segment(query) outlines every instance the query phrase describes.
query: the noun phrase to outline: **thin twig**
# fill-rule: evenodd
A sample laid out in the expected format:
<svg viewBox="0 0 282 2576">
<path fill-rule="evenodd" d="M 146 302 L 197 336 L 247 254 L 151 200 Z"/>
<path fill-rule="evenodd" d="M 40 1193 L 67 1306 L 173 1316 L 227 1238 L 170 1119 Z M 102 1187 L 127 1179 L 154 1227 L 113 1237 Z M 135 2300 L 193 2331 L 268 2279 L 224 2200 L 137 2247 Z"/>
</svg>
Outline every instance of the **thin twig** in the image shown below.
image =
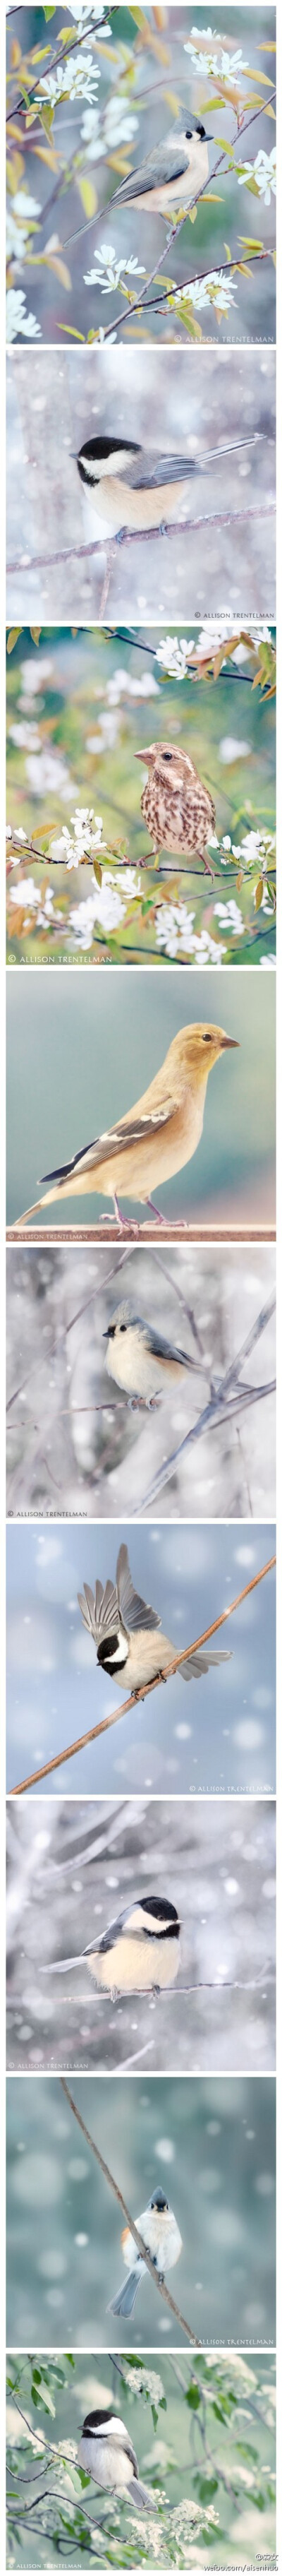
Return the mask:
<svg viewBox="0 0 282 2576">
<path fill-rule="evenodd" d="M 134 314 L 142 314 L 152 311 L 162 309 L 164 305 L 172 306 L 176 319 L 180 298 L 189 297 L 190 288 L 196 283 L 201 283 L 210 277 L 210 270 L 196 272 L 193 277 L 178 284 L 177 279 L 159 295 L 158 293 L 145 303 L 141 296 L 139 304 L 134 304 L 129 301 L 115 320 L 115 334 L 125 319 L 131 321 Z M 227 271 L 230 277 L 236 272 L 244 274 L 243 253 L 240 258 L 239 254 L 233 258 L 223 263 L 212 271 L 213 280 L 217 275 L 221 278 Z M 273 245 L 266 249 L 245 255 L 249 268 L 257 262 L 262 262 L 273 257 Z M 112 325 L 108 324 L 104 332 L 104 341 L 110 336 Z M 211 310 L 213 305 L 213 299 L 211 299 Z"/>
<path fill-rule="evenodd" d="M 252 521 L 261 515 L 262 505 L 260 495 L 255 503 L 247 508 L 231 511 L 200 514 L 192 519 L 179 519 L 175 522 L 163 523 L 157 527 L 129 530 L 122 528 L 119 533 L 119 550 L 133 544 L 150 543 L 154 540 L 170 536 L 179 538 L 181 533 L 193 533 L 208 527 L 224 528 Z M 78 545 L 74 544 L 51 555 L 41 555 L 35 558 L 27 556 L 10 560 L 7 564 L 7 573 L 11 576 L 25 571 L 54 568 L 71 560 L 95 557 L 105 551 L 106 537 Z M 263 519 L 275 514 L 275 499 L 267 501 L 263 498 Z"/>
<path fill-rule="evenodd" d="M 182 1664 L 199 1652 L 212 1635 L 220 1628 L 277 1562 L 275 1554 L 240 1592 L 235 1601 L 224 1610 L 189 1647 L 185 1647 L 173 1657 L 164 1675 L 162 1670 L 139 1689 L 131 1693 L 120 1709 L 114 1711 L 70 1746 L 53 1758 L 10 1792 L 12 1796 L 23 1793 L 91 1742 L 118 1722 L 122 1716 L 154 1690 L 159 1687 L 160 1681 L 170 1679 Z"/>
<path fill-rule="evenodd" d="M 46 1362 L 58 1348 L 58 1337 L 56 1333 L 52 1336 L 49 1346 L 48 1352 L 38 1356 L 32 1362 L 28 1370 L 18 1386 L 7 1402 L 7 1416 L 37 1368 L 46 1367 Z M 97 1283 L 88 1296 L 65 1324 L 65 1338 L 81 1319 L 93 1301 L 95 1302 L 99 1293 Z M 117 1256 L 106 1273 L 103 1282 L 103 1289 L 111 1280 L 129 1259 L 129 1247 L 117 1249 Z M 62 1327 L 60 1337 L 62 1337 Z"/>
<path fill-rule="evenodd" d="M 198 2340 L 167 2288 L 166 2283 L 161 2281 L 158 2273 L 136 2224 L 132 2219 L 123 2194 L 101 2152 L 84 2122 L 63 2075 L 60 2079 L 62 2089 L 84 2136 L 118 2202 L 138 2250 L 146 2264 L 159 2295 L 163 2298 L 187 2337 L 195 2345 Z"/>
<path fill-rule="evenodd" d="M 105 26 L 106 20 L 104 14 L 102 20 L 88 24 L 83 32 L 73 37 L 69 29 L 70 43 L 61 47 L 59 53 L 54 53 L 48 66 L 48 72 L 45 77 L 49 77 L 57 68 L 62 60 L 67 61 L 71 53 L 79 48 L 93 34 L 95 38 L 101 26 Z M 33 100 L 41 86 L 43 76 L 42 72 L 26 96 L 21 95 L 7 116 L 7 124 L 17 116 L 23 108 L 27 114 L 28 106 L 33 104 Z M 41 101 L 42 107 L 49 102 Z"/>
<path fill-rule="evenodd" d="M 230 1411 L 236 1409 L 237 1397 L 232 1396 L 232 1387 L 238 1378 L 244 1361 L 251 1353 L 275 1310 L 275 1294 L 266 1307 L 262 1308 L 236 1359 L 229 1366 L 225 1372 L 215 1395 L 176 1449 L 163 1464 L 145 1496 L 138 1505 L 138 1517 L 155 1497 L 159 1490 L 169 1479 L 180 1456 L 201 1437 L 204 1431 L 217 1424 L 217 1414 L 220 1422 L 226 1417 L 223 1411 L 223 1406 L 230 1387 L 231 1391 Z M 250 1390 L 247 1398 L 243 1394 L 243 1402 L 259 1401 L 261 1392 L 268 1393 L 275 1391 L 271 1381 L 268 1388 L 261 1391 L 259 1387 Z M 238 1389 L 238 1399 L 241 1410 L 242 1390 Z"/>
</svg>

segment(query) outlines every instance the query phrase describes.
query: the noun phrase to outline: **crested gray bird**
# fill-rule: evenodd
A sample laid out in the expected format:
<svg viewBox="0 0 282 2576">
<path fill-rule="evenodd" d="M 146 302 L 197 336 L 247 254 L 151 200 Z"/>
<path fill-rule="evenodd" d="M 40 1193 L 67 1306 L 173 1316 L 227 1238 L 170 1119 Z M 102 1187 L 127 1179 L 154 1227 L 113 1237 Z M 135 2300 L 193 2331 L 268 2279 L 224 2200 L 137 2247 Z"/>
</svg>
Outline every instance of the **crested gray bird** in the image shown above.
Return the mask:
<svg viewBox="0 0 282 2576">
<path fill-rule="evenodd" d="M 160 1617 L 136 1591 L 131 1576 L 127 1546 L 122 1542 L 118 1553 L 115 1584 L 108 1579 L 104 1588 L 100 1580 L 96 1580 L 95 1593 L 86 1581 L 83 1595 L 78 1594 L 78 1600 L 84 1625 L 96 1647 L 98 1663 L 123 1691 L 126 1682 L 128 1693 L 135 1693 L 157 1677 L 166 1679 L 167 1672 L 177 1650 L 172 1642 L 162 1631 Z M 229 1652 L 212 1651 L 200 1649 L 181 1663 L 176 1676 L 189 1682 L 205 1675 L 211 1666 L 219 1666 L 231 1657 Z"/>
<path fill-rule="evenodd" d="M 201 455 L 165 454 L 161 456 L 143 449 L 137 440 L 126 437 L 121 430 L 120 435 L 99 434 L 84 440 L 76 459 L 79 474 L 86 494 L 91 502 L 95 519 L 111 537 L 120 536 L 124 531 L 137 532 L 166 527 L 169 522 L 173 523 L 184 507 L 187 514 L 187 483 L 194 472 L 207 470 L 210 464 L 255 443 L 260 434 L 256 431 L 205 451 Z"/>
<path fill-rule="evenodd" d="M 146 210 L 166 215 L 171 210 L 187 209 L 191 201 L 205 186 L 208 176 L 208 143 L 213 139 L 199 119 L 190 112 L 181 127 L 179 118 L 160 144 L 155 146 L 139 165 L 135 166 L 114 192 L 111 202 L 120 205 L 135 204 Z"/>
<path fill-rule="evenodd" d="M 190 755 L 175 745 L 159 742 L 135 751 L 135 758 L 143 762 L 148 769 L 148 778 L 141 797 L 141 809 L 153 842 L 153 856 L 155 860 L 162 849 L 168 849 L 184 862 L 189 860 L 194 852 L 203 856 L 205 870 L 211 877 L 214 871 L 205 857 L 205 845 L 215 827 L 215 808 L 211 795 L 201 780 Z"/>
<path fill-rule="evenodd" d="M 151 1207 L 159 1222 L 165 1222 L 150 1196 L 156 1181 L 165 1182 L 193 1156 L 201 1136 L 208 1074 L 222 1052 L 238 1045 L 220 1026 L 195 1023 L 181 1029 L 173 1039 L 163 1064 L 145 1092 L 114 1128 L 103 1133 L 65 1164 L 44 1176 L 53 1185 L 44 1197 L 27 1209 L 15 1222 L 19 1227 L 58 1198 L 63 1199 L 75 1194 L 98 1191 L 114 1200 L 114 1208 L 120 1232 L 125 1229 L 117 1193 L 140 1200 Z"/>
<path fill-rule="evenodd" d="M 195 1369 L 195 1359 L 178 1346 L 173 1345 L 155 1328 L 133 1311 L 128 1300 L 124 1300 L 118 1305 L 107 1326 L 103 1337 L 107 1342 L 106 1365 L 107 1372 L 120 1387 L 125 1390 L 133 1409 L 136 1402 L 152 1410 L 160 1395 L 174 1388 L 183 1377 L 183 1370 Z"/>
<path fill-rule="evenodd" d="M 138 2510 L 157 2511 L 157 2500 L 139 2479 L 137 2458 L 123 2420 L 116 2415 L 111 2407 L 91 2410 L 84 2420 L 77 2455 L 79 2464 L 99 2488 L 121 2496 L 128 2494 L 128 2502 Z"/>
<path fill-rule="evenodd" d="M 136 2220 L 136 2225 L 154 2264 L 160 2280 L 164 2279 L 167 2273 L 178 2261 L 182 2248 L 182 2240 L 178 2224 L 161 2186 L 158 2186 L 152 2195 L 147 2207 Z M 136 2246 L 130 2230 L 128 2226 L 123 2229 L 121 2239 L 124 2263 L 129 2277 L 109 2303 L 109 2311 L 114 2314 L 131 2315 L 134 2309 L 139 2284 L 146 2271 L 146 2264 Z"/>
<path fill-rule="evenodd" d="M 176 1908 L 171 1901 L 153 1894 L 133 1901 L 109 1924 L 103 1934 L 92 1938 L 82 1952 L 73 1957 L 51 1963 L 51 1973 L 67 1973 L 85 1962 L 95 1985 L 111 1995 L 112 2000 L 119 1996 L 141 1992 L 156 1993 L 171 1986 L 176 1978 L 179 1961 L 180 1925 Z M 49 1974 L 50 1970 L 44 1967 L 44 1974 Z"/>
</svg>

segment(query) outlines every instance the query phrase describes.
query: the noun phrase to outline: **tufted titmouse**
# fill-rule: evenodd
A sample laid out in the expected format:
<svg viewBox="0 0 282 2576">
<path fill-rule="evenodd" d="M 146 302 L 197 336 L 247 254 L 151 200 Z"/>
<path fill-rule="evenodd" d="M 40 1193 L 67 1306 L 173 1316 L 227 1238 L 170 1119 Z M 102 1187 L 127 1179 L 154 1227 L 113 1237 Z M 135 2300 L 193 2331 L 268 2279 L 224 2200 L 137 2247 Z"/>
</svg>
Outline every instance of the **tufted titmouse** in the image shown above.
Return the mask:
<svg viewBox="0 0 282 2576">
<path fill-rule="evenodd" d="M 137 2459 L 124 2422 L 109 2408 L 94 2409 L 85 2417 L 77 2455 L 79 2464 L 99 2487 L 121 2495 L 127 2491 L 129 2501 L 138 2509 L 157 2510 L 156 2500 L 139 2479 Z"/>
<path fill-rule="evenodd" d="M 136 1691 L 158 1675 L 166 1677 L 166 1672 L 175 1654 L 175 1645 L 162 1633 L 159 1615 L 135 1592 L 130 1571 L 127 1546 L 122 1543 L 118 1554 L 115 1585 L 108 1580 L 104 1589 L 100 1581 L 96 1580 L 95 1597 L 90 1586 L 85 1582 L 83 1595 L 77 1595 L 85 1627 L 96 1644 L 98 1662 L 112 1679 L 116 1680 L 123 1691 L 125 1674 L 127 1691 Z M 230 1658 L 229 1653 L 212 1652 L 198 1651 L 179 1666 L 179 1675 L 186 1681 L 199 1678 L 208 1671 L 210 1665 L 219 1665 Z"/>
<path fill-rule="evenodd" d="M 96 1986 L 111 1994 L 112 1999 L 121 1994 L 127 1995 L 141 1990 L 155 1993 L 173 1984 L 178 1969 L 180 1925 L 175 1905 L 169 1900 L 153 1895 L 133 1901 L 109 1925 L 103 1935 L 92 1939 L 78 1956 L 51 1963 L 53 1973 L 63 1973 L 79 1966 L 85 1960 Z"/>
<path fill-rule="evenodd" d="M 146 2209 L 136 2220 L 136 2225 L 161 2280 L 178 2261 L 182 2246 L 182 2240 L 177 2222 L 163 2192 L 162 2187 L 157 2187 Z M 114 2314 L 131 2315 L 134 2309 L 139 2283 L 146 2269 L 145 2262 L 136 2247 L 130 2230 L 127 2226 L 122 2232 L 123 2259 L 129 2272 L 128 2279 L 109 2304 L 109 2311 Z"/>
<path fill-rule="evenodd" d="M 107 1343 L 106 1364 L 107 1372 L 117 1385 L 125 1390 L 133 1407 L 136 1402 L 149 1408 L 154 1406 L 159 1396 L 173 1390 L 183 1375 L 183 1371 L 195 1367 L 195 1363 L 179 1346 L 172 1346 L 157 1329 L 150 1326 L 143 1317 L 135 1314 L 128 1301 L 124 1299 L 115 1311 L 103 1336 Z"/>
<path fill-rule="evenodd" d="M 148 210 L 165 214 L 173 207 L 184 208 L 205 184 L 208 177 L 208 143 L 214 138 L 206 133 L 204 124 L 189 111 L 182 129 L 178 119 L 159 145 L 155 146 L 140 165 L 134 168 L 115 191 L 110 203 L 119 205 L 135 203 Z"/>
<path fill-rule="evenodd" d="M 121 1230 L 124 1224 L 117 1196 L 118 1191 L 153 1207 L 153 1214 L 160 1215 L 149 1195 L 156 1182 L 163 1183 L 192 1158 L 201 1137 L 208 1075 L 220 1054 L 238 1045 L 219 1025 L 196 1023 L 180 1029 L 172 1041 L 164 1062 L 145 1092 L 113 1129 L 104 1132 L 63 1166 L 42 1177 L 53 1184 L 45 1197 L 25 1211 L 15 1222 L 20 1226 L 58 1198 L 63 1200 L 74 1194 L 99 1191 L 114 1200 L 115 1213 Z"/>
</svg>

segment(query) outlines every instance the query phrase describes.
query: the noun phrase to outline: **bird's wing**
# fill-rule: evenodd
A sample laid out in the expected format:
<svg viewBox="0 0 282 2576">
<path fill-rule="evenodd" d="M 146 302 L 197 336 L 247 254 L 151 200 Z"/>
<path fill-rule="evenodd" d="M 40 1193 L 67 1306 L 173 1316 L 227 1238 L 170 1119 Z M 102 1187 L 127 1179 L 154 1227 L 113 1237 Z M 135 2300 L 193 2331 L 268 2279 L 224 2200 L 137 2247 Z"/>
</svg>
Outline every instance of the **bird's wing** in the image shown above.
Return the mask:
<svg viewBox="0 0 282 2576">
<path fill-rule="evenodd" d="M 158 1628 L 161 1623 L 159 1617 L 136 1592 L 132 1582 L 127 1548 L 123 1543 L 119 1550 L 116 1573 L 118 1598 L 123 1624 L 129 1633 L 134 1633 L 141 1628 L 150 1629 Z"/>
<path fill-rule="evenodd" d="M 226 1661 L 232 1659 L 231 1649 L 220 1652 L 205 1652 L 199 1651 L 194 1656 L 187 1658 L 187 1664 L 184 1662 L 178 1667 L 180 1676 L 187 1682 L 190 1678 L 200 1678 L 208 1671 L 210 1666 L 217 1666 Z"/>
<path fill-rule="evenodd" d="M 144 158 L 142 164 L 136 166 L 115 192 L 115 198 L 127 201 L 152 189 L 166 186 L 180 178 L 187 170 L 187 160 L 181 138 L 172 139 L 163 142 Z"/>
<path fill-rule="evenodd" d="M 155 1111 L 132 1112 L 132 1120 L 122 1119 L 114 1129 L 103 1132 L 99 1138 L 90 1141 L 89 1145 L 74 1155 L 67 1164 L 41 1177 L 42 1182 L 59 1181 L 64 1182 L 76 1169 L 81 1171 L 89 1169 L 89 1160 L 94 1171 L 96 1166 L 118 1156 L 121 1148 L 132 1147 L 143 1139 L 150 1141 L 169 1121 L 175 1112 L 176 1100 L 172 1097 L 167 1099 L 164 1105 L 158 1104 Z"/>
<path fill-rule="evenodd" d="M 182 1363 L 187 1367 L 192 1365 L 189 1355 L 179 1346 L 171 1345 L 167 1339 L 161 1335 L 157 1329 L 147 1325 L 144 1335 L 144 1339 L 149 1345 L 150 1350 L 152 1354 L 158 1357 L 173 1361 L 177 1360 Z"/>
<path fill-rule="evenodd" d="M 99 1642 L 102 1635 L 113 1632 L 119 1622 L 120 1616 L 117 1588 L 108 1580 L 104 1589 L 97 1578 L 95 1589 L 95 1597 L 91 1587 L 85 1582 L 83 1595 L 78 1594 L 78 1601 L 84 1623 L 89 1633 L 94 1637 L 95 1643 Z"/>
<path fill-rule="evenodd" d="M 127 1906 L 107 1927 L 103 1935 L 95 1936 L 86 1946 L 83 1953 L 83 1957 L 97 1953 L 106 1953 L 115 1947 L 116 1940 L 123 1930 L 124 1925 L 128 1917 L 129 1909 Z"/>
<path fill-rule="evenodd" d="M 194 472 L 196 467 L 196 460 L 191 456 L 179 454 L 174 455 L 165 454 L 161 458 L 147 454 L 146 458 L 143 451 L 142 467 L 134 457 L 130 472 L 130 481 L 136 490 L 157 488 L 161 485 L 188 478 L 190 474 Z"/>
</svg>

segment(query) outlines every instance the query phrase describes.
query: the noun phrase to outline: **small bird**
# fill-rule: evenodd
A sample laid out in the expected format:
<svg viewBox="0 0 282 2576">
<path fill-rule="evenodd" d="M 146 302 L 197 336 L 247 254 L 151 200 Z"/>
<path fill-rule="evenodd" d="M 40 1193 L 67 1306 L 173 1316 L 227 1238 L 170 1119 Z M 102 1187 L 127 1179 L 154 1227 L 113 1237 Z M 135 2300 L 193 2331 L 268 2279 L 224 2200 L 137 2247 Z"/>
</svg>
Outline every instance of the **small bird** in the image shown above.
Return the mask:
<svg viewBox="0 0 282 2576">
<path fill-rule="evenodd" d="M 178 1171 L 193 1155 L 201 1137 L 208 1075 L 222 1051 L 237 1047 L 238 1042 L 228 1036 L 220 1026 L 195 1023 L 182 1028 L 173 1039 L 163 1064 L 144 1093 L 116 1126 L 75 1154 L 68 1163 L 41 1177 L 52 1184 L 45 1197 L 30 1207 L 16 1221 L 17 1225 L 25 1224 L 43 1208 L 60 1199 L 76 1194 L 96 1191 L 113 1199 L 119 1231 L 125 1230 L 117 1193 L 120 1189 L 125 1197 L 137 1199 L 151 1207 L 159 1222 L 165 1222 L 150 1195 L 156 1181 L 162 1183 Z"/>
<path fill-rule="evenodd" d="M 149 775 L 141 799 L 141 807 L 153 844 L 154 860 L 165 847 L 184 861 L 189 860 L 194 852 L 202 856 L 207 874 L 213 875 L 212 867 L 205 857 L 205 845 L 215 827 L 215 809 L 211 795 L 204 785 L 190 756 L 176 746 L 161 742 L 135 752 L 135 757 L 148 767 Z"/>
<path fill-rule="evenodd" d="M 136 2220 L 136 2225 L 161 2280 L 178 2261 L 182 2248 L 182 2240 L 178 2224 L 161 2188 L 159 2185 L 154 2192 L 146 2210 Z M 128 2279 L 109 2304 L 108 2312 L 119 2315 L 131 2315 L 134 2309 L 139 2283 L 146 2270 L 146 2265 L 134 2242 L 130 2229 L 126 2225 L 121 2238 L 124 2262 L 129 2274 Z"/>
<path fill-rule="evenodd" d="M 163 141 L 148 154 L 140 165 L 134 168 L 114 192 L 111 202 L 119 205 L 132 203 L 164 215 L 174 207 L 184 209 L 205 185 L 208 177 L 208 143 L 213 139 L 197 117 L 189 113 L 186 126 L 181 127 L 178 119 Z"/>
<path fill-rule="evenodd" d="M 158 528 L 165 530 L 169 521 L 174 522 L 183 507 L 187 510 L 187 479 L 197 471 L 205 471 L 213 461 L 221 461 L 223 457 L 255 443 L 260 434 L 257 430 L 247 436 L 204 451 L 200 456 L 175 454 L 157 455 L 142 449 L 140 443 L 123 435 L 100 434 L 84 440 L 76 459 L 79 474 L 86 492 L 91 496 L 97 538 L 99 533 L 96 522 L 102 523 L 106 533 L 116 538 L 125 530 L 135 533 Z"/>
<path fill-rule="evenodd" d="M 77 1594 L 84 1625 L 96 1644 L 98 1665 L 123 1689 L 125 1671 L 128 1691 L 136 1692 L 157 1676 L 164 1678 L 177 1650 L 172 1642 L 162 1631 L 160 1617 L 135 1590 L 130 1570 L 127 1546 L 122 1543 L 119 1550 L 116 1569 L 116 1585 L 108 1579 L 104 1591 L 100 1579 L 96 1580 L 95 1591 L 85 1582 L 83 1595 Z M 216 1666 L 231 1658 L 228 1652 L 211 1652 L 200 1649 L 179 1666 L 179 1676 L 188 1682 L 202 1677 L 212 1664 Z"/>
<path fill-rule="evenodd" d="M 177 1385 L 185 1370 L 194 1369 L 195 1363 L 183 1349 L 172 1345 L 161 1334 L 130 1308 L 130 1303 L 126 1300 L 119 1304 L 112 1317 L 103 1336 L 107 1343 L 106 1365 L 107 1373 L 128 1394 L 130 1406 L 134 1409 L 135 1404 L 153 1409 L 160 1395 Z"/>
<path fill-rule="evenodd" d="M 152 1895 L 137 1900 L 125 1908 L 117 1918 L 110 1923 L 103 1935 L 92 1939 L 78 1956 L 52 1963 L 52 1973 L 65 1973 L 79 1966 L 85 1960 L 95 1985 L 111 1994 L 112 2000 L 119 1996 L 142 1991 L 155 1994 L 172 1985 L 176 1976 L 179 1962 L 180 1924 L 175 1906 L 170 1900 Z"/>
<path fill-rule="evenodd" d="M 77 2456 L 79 2464 L 99 2488 L 103 2488 L 114 2494 L 122 2494 L 127 2491 L 130 2503 L 138 2509 L 156 2511 L 157 2506 L 155 2498 L 139 2479 L 137 2458 L 123 2420 L 109 2408 L 95 2409 L 88 2413 L 84 2421 Z"/>
</svg>

